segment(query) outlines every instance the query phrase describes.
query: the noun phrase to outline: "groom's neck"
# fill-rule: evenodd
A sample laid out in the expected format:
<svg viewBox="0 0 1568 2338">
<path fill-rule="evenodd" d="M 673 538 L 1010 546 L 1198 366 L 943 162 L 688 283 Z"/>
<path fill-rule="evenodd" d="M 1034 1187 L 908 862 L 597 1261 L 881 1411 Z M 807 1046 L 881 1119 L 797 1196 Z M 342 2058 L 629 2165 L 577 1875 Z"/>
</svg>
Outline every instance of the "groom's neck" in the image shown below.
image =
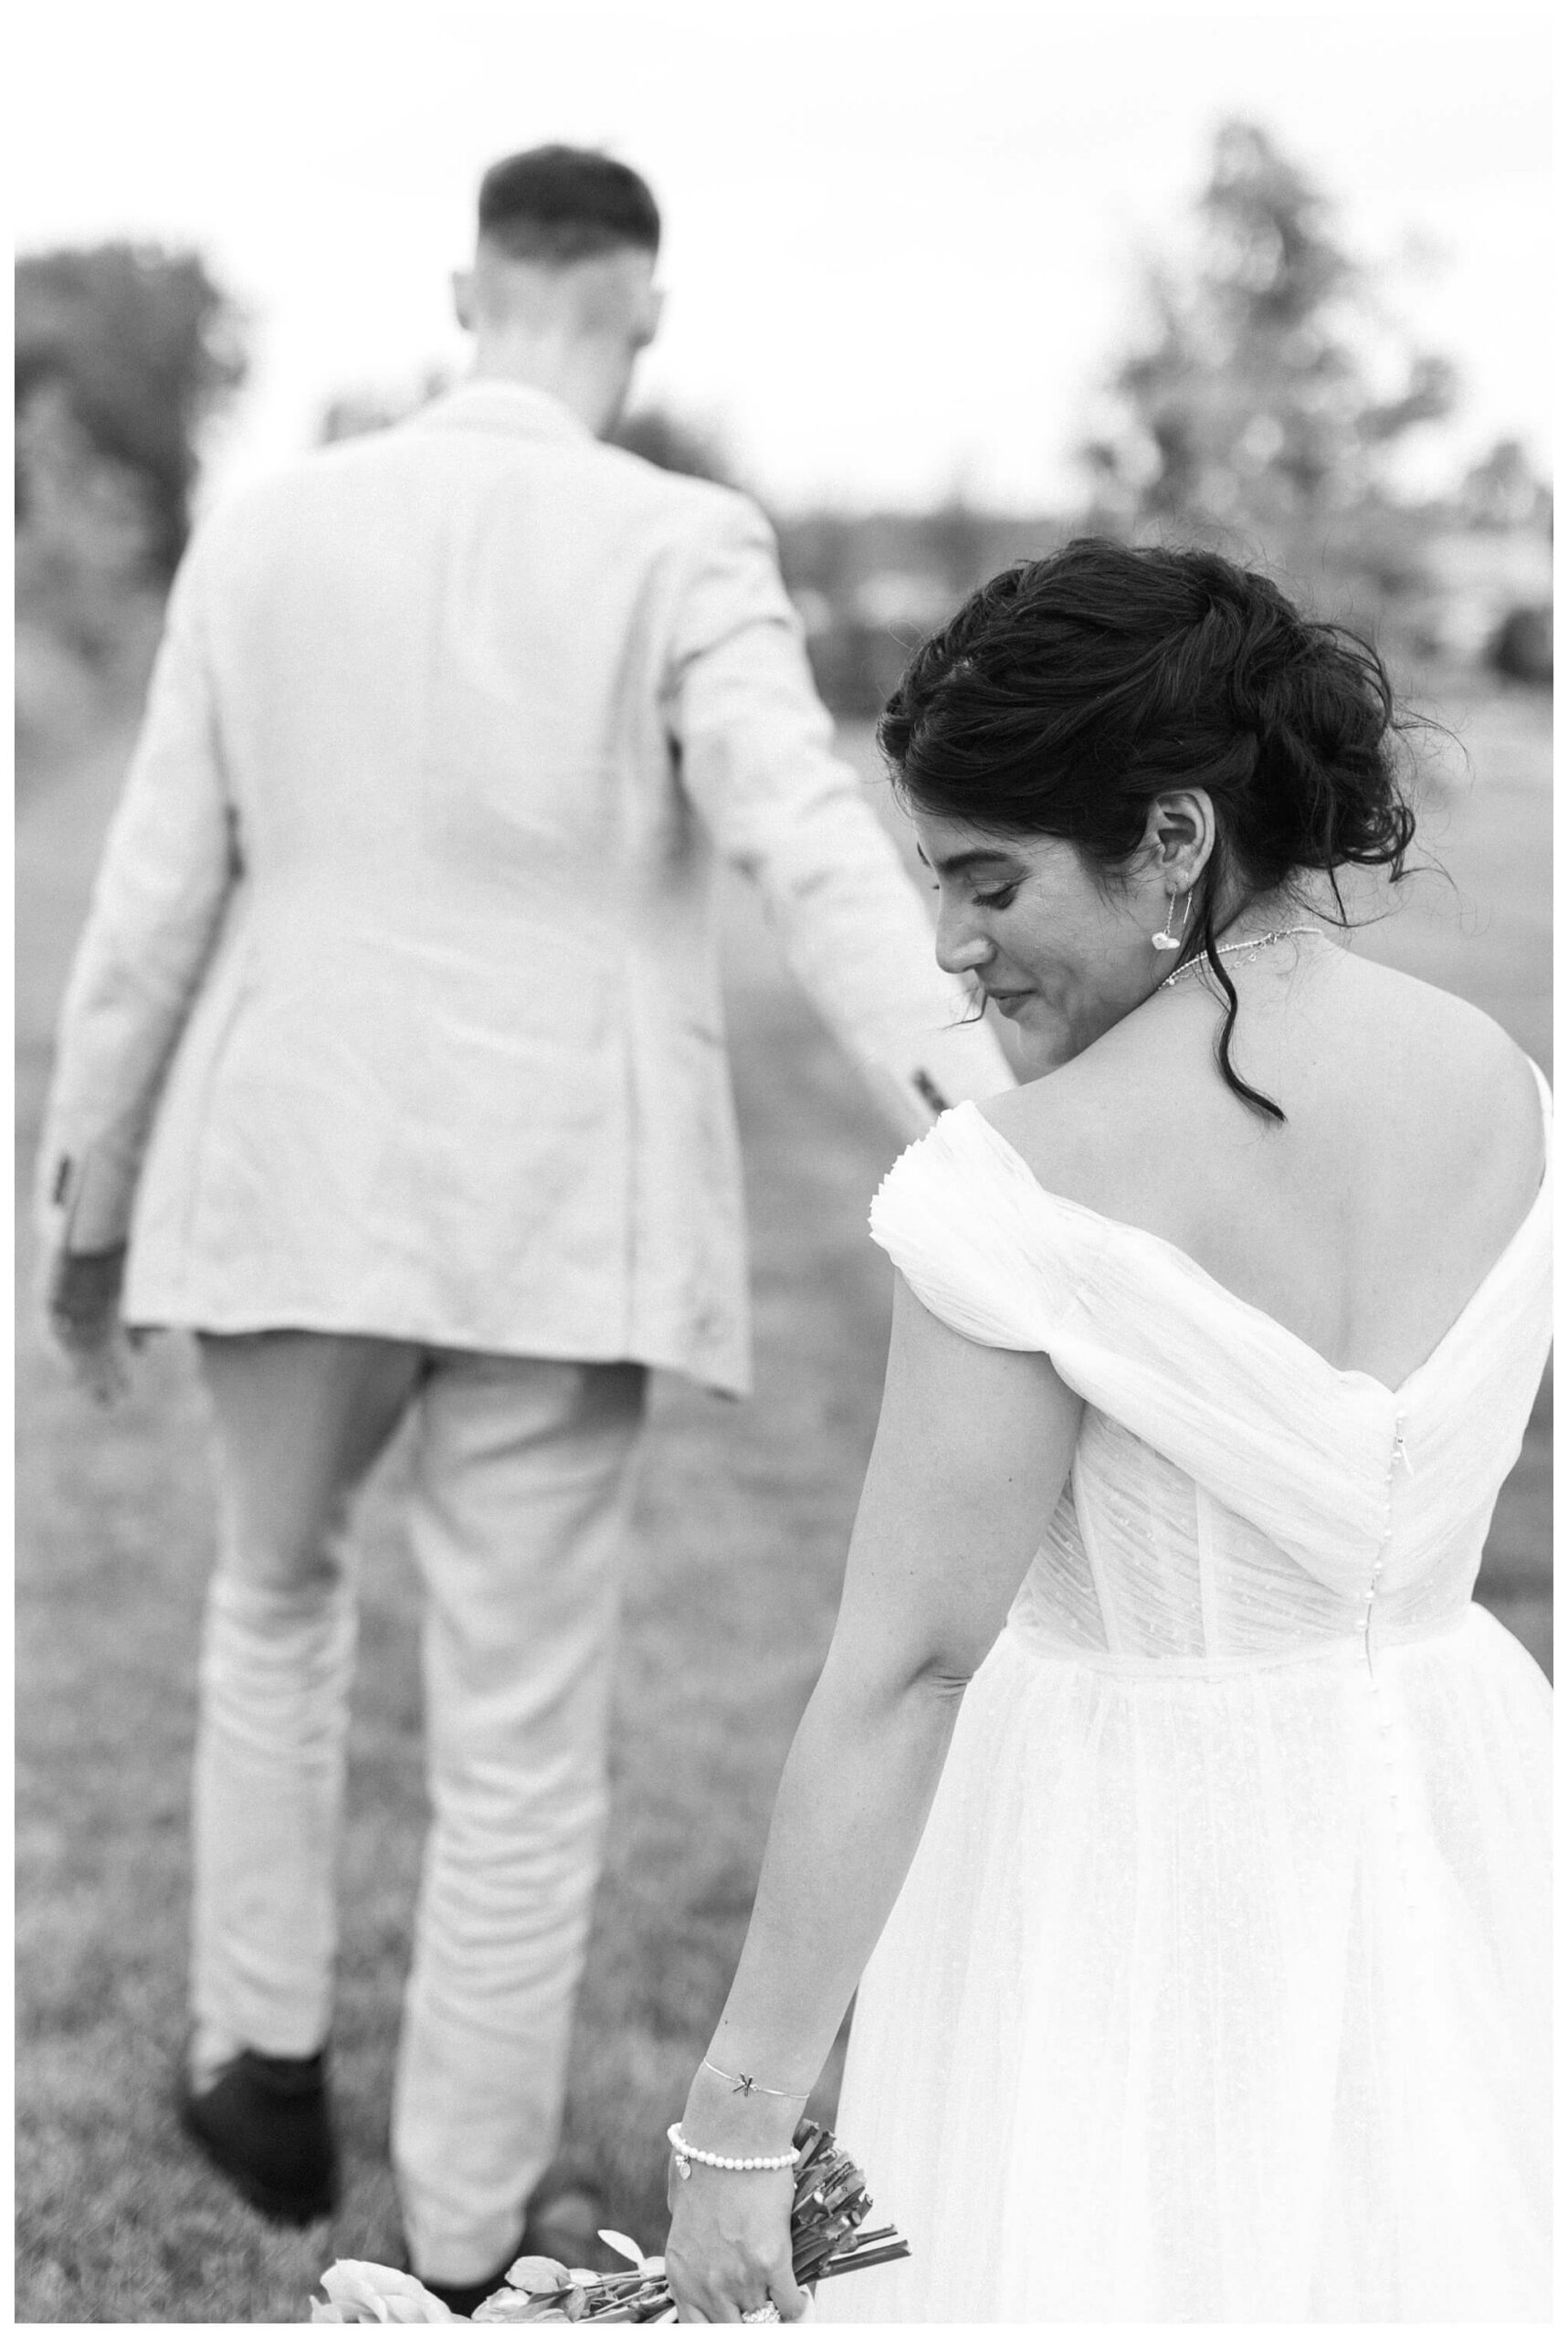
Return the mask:
<svg viewBox="0 0 1568 2338">
<path fill-rule="evenodd" d="M 558 266 L 518 257 L 480 237 L 472 270 L 454 279 L 459 319 L 475 335 L 475 377 L 511 382 L 546 392 L 577 416 L 595 436 L 606 436 L 619 417 L 637 352 L 652 335 L 658 322 L 658 300 L 652 285 L 653 254 L 641 248 L 617 247 Z"/>
<path fill-rule="evenodd" d="M 620 352 L 566 337 L 480 336 L 476 351 L 474 379 L 516 383 L 549 394 L 579 417 L 596 437 L 607 435 L 617 420 L 626 392 L 628 368 Z"/>
</svg>

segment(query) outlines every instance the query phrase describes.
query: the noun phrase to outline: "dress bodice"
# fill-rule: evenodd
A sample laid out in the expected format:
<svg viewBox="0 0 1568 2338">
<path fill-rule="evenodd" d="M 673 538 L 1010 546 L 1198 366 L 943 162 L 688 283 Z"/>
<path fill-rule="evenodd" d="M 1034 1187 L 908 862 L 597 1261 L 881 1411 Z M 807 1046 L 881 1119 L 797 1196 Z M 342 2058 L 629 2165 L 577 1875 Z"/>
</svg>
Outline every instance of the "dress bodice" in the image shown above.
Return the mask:
<svg viewBox="0 0 1568 2338">
<path fill-rule="evenodd" d="M 952 1110 L 894 1165 L 872 1206 L 871 1228 L 926 1307 L 980 1343 L 1043 1352 L 1086 1405 L 1070 1476 L 1009 1620 L 1031 1642 L 1103 1663 L 1204 1668 L 1277 1662 L 1370 1633 L 1379 1643 L 1424 1636 L 1461 1618 L 1471 1596 L 1496 1496 L 1518 1453 L 1551 1339 L 1550 1195 L 1546 1178 L 1524 1221 L 1435 1350 L 1398 1387 L 1332 1365 L 1274 1318 L 1237 1298 L 1173 1243 L 1049 1193 L 972 1103 Z"/>
</svg>

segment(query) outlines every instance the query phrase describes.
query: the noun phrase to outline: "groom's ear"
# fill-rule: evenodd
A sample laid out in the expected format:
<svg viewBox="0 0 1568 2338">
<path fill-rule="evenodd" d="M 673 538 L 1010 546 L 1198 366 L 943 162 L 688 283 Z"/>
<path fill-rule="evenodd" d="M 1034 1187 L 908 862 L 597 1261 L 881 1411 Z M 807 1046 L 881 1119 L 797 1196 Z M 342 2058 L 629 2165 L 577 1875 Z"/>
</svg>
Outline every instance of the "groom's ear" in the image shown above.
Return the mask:
<svg viewBox="0 0 1568 2338">
<path fill-rule="evenodd" d="M 613 257 L 608 283 L 613 288 L 610 297 L 617 311 L 615 321 L 616 330 L 623 332 L 634 354 L 647 346 L 658 330 L 666 294 L 652 281 L 652 255 L 628 247 Z"/>
<path fill-rule="evenodd" d="M 458 269 L 454 271 L 450 279 L 454 308 L 458 322 L 466 332 L 474 330 L 475 300 L 474 275 L 472 269 Z"/>
</svg>

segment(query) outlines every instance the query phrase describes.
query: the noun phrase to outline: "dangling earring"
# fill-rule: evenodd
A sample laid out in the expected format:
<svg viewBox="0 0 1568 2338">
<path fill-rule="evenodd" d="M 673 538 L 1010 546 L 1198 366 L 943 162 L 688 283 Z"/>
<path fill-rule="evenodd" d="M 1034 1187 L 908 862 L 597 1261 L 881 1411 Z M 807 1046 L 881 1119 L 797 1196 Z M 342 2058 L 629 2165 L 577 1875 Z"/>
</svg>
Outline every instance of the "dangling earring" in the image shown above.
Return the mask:
<svg viewBox="0 0 1568 2338">
<path fill-rule="evenodd" d="M 1170 926 L 1173 912 L 1175 897 L 1173 893 L 1169 897 L 1167 917 L 1164 927 L 1152 935 L 1152 946 L 1158 951 L 1179 951 L 1184 944 L 1191 913 L 1191 888 L 1184 895 L 1184 913 L 1182 928 L 1179 933 L 1171 932 Z"/>
<path fill-rule="evenodd" d="M 1191 913 L 1191 888 L 1184 897 L 1184 920 L 1180 934 L 1173 933 L 1169 929 L 1171 917 L 1173 912 L 1175 896 L 1173 892 L 1169 898 L 1167 919 L 1164 927 L 1152 935 L 1152 945 L 1157 952 L 1179 951 L 1184 942 Z"/>
</svg>

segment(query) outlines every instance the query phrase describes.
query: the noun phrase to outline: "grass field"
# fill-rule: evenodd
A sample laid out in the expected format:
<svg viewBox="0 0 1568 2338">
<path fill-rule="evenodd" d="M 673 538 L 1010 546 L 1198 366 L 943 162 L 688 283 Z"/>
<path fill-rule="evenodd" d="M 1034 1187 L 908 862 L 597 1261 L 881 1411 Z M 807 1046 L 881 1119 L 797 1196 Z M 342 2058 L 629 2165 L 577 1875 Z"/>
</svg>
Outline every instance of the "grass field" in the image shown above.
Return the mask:
<svg viewBox="0 0 1568 2338">
<path fill-rule="evenodd" d="M 186 1772 L 193 1724 L 193 1648 L 211 1532 L 201 1403 L 184 1342 L 155 1343 L 121 1411 L 93 1416 L 71 1396 L 26 1322 L 18 1367 L 17 2320 L 21 2322 L 287 2322 L 300 2319 L 313 2277 L 332 2255 L 388 2256 L 397 2238 L 385 2146 L 392 2047 L 422 1819 L 413 1576 L 396 1532 L 397 1455 L 367 1503 L 363 1541 L 363 1627 L 344 1873 L 342 1980 L 333 2052 L 350 2181 L 335 2223 L 304 2238 L 273 2234 L 208 2178 L 179 2141 L 167 2099 L 183 2027 Z M 604 2174 L 616 2223 L 655 2246 L 664 2231 L 662 2136 L 721 1996 L 744 1922 L 775 1775 L 828 1638 L 847 1535 L 879 1395 L 889 1270 L 864 1235 L 865 1206 L 890 1153 L 847 1067 L 783 979 L 770 943 L 738 905 L 728 933 L 731 1035 L 752 1222 L 758 1355 L 757 1395 L 742 1408 L 672 1383 L 660 1387 L 628 1579 L 616 1739 L 616 1808 L 574 2058 L 570 2139 Z M 1549 1068 L 1550 722 L 1540 700 L 1500 696 L 1455 711 L 1473 764 L 1436 787 L 1429 831 L 1455 885 L 1422 879 L 1399 915 L 1359 943 L 1479 999 Z M 126 742 L 114 735 L 25 789 L 18 835 L 18 1124 L 25 1174 L 47 1071 L 48 1030 Z M 1548 1396 L 1544 1394 L 1489 1542 L 1481 1593 L 1543 1661 L 1550 1653 Z"/>
</svg>

